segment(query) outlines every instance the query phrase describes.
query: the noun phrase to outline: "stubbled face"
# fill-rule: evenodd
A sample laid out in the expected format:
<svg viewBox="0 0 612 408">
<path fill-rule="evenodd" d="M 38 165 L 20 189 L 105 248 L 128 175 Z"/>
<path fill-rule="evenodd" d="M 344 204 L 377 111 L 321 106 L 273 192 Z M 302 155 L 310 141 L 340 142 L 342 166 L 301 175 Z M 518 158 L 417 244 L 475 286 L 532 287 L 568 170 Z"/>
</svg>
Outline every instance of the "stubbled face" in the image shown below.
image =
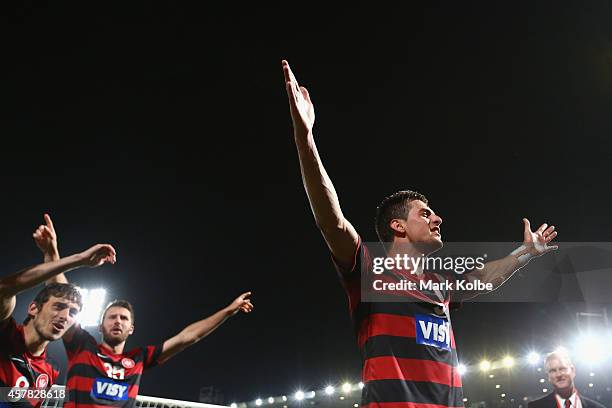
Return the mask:
<svg viewBox="0 0 612 408">
<path fill-rule="evenodd" d="M 29 314 L 33 316 L 31 321 L 35 330 L 41 338 L 50 341 L 54 341 L 60 339 L 65 333 L 75 322 L 76 317 L 80 310 L 79 305 L 65 298 L 59 297 L 51 296 L 48 301 L 43 304 L 40 309 L 32 302 L 29 307 Z"/>
<path fill-rule="evenodd" d="M 555 358 L 550 360 L 549 360 L 546 366 L 549 381 L 556 391 L 568 391 L 574 388 L 575 368 L 570 362 Z"/>
<path fill-rule="evenodd" d="M 411 207 L 406 220 L 395 220 L 403 227 L 403 231 L 408 241 L 414 245 L 423 249 L 424 252 L 429 253 L 434 251 L 440 249 L 443 245 L 440 227 L 442 220 L 436 213 L 423 202 L 419 200 L 415 200 L 410 203 Z"/>
<path fill-rule="evenodd" d="M 126 341 L 129 336 L 133 333 L 134 329 L 130 311 L 123 307 L 115 306 L 108 309 L 105 314 L 100 328 L 104 342 L 111 346 L 115 346 Z"/>
</svg>

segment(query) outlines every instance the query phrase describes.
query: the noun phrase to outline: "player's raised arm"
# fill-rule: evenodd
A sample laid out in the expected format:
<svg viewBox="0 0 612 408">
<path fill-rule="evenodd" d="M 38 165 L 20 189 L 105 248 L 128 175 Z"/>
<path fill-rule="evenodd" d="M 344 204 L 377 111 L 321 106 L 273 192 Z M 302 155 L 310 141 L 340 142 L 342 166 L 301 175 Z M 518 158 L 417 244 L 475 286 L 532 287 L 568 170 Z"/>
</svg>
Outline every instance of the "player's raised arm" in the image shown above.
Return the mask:
<svg viewBox="0 0 612 408">
<path fill-rule="evenodd" d="M 48 280 L 54 276 L 81 267 L 96 267 L 106 263 L 115 263 L 116 259 L 116 254 L 114 249 L 111 245 L 105 244 L 98 244 L 82 252 L 72 255 L 59 260 L 45 263 L 34 266 L 0 279 L 0 320 L 4 320 L 11 316 L 13 310 L 15 305 L 15 296 L 21 292 Z"/>
<path fill-rule="evenodd" d="M 33 238 L 37 246 L 43 254 L 44 258 L 44 262 L 56 261 L 60 259 L 57 240 L 57 235 L 53 223 L 49 214 L 44 214 L 44 218 L 45 224 L 40 225 L 33 233 Z M 68 283 L 67 279 L 63 273 L 56 275 L 46 281 L 45 284 L 58 283 Z"/>
<path fill-rule="evenodd" d="M 549 226 L 545 223 L 540 226 L 535 232 L 532 231 L 529 220 L 523 217 L 524 229 L 524 240 L 522 245 L 504 258 L 486 263 L 482 269 L 476 269 L 466 276 L 471 280 L 477 279 L 484 283 L 491 283 L 494 290 L 498 288 L 518 270 L 527 264 L 531 258 L 538 257 L 548 252 L 558 249 L 557 245 L 547 245 L 558 235 L 555 230 L 555 226 Z"/>
<path fill-rule="evenodd" d="M 282 62 L 291 115 L 294 131 L 294 138 L 298 153 L 303 182 L 315 220 L 336 260 L 341 266 L 350 267 L 353 262 L 359 238 L 354 228 L 344 216 L 342 212 L 337 194 L 319 156 L 313 134 L 313 128 L 315 119 L 314 106 L 306 89 L 299 85 L 287 61 L 283 60 Z"/>
<path fill-rule="evenodd" d="M 163 363 L 186 348 L 196 343 L 211 333 L 230 317 L 241 311 L 245 313 L 250 313 L 254 307 L 249 298 L 252 292 L 246 292 L 234 300 L 231 304 L 212 315 L 204 319 L 191 324 L 186 327 L 179 333 L 175 336 L 167 340 L 163 344 L 162 351 L 158 360 L 159 363 Z"/>
</svg>

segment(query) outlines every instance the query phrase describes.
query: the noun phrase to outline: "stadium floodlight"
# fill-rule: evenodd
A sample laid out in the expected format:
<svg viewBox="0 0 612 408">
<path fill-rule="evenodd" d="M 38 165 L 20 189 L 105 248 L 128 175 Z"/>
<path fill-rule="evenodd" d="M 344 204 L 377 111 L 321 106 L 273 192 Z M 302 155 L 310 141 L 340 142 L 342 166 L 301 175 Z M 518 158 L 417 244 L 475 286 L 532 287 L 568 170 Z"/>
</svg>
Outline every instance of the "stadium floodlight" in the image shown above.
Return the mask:
<svg viewBox="0 0 612 408">
<path fill-rule="evenodd" d="M 509 368 L 513 366 L 514 364 L 514 359 L 510 356 L 505 356 L 502 361 L 502 365 L 503 363 L 504 367 Z"/>
<path fill-rule="evenodd" d="M 589 375 L 591 377 L 595 376 L 595 373 L 594 372 L 590 372 Z"/>
<path fill-rule="evenodd" d="M 262 405 L 262 401 L 259 397 L 255 402 L 256 406 L 260 406 Z"/>
<path fill-rule="evenodd" d="M 539 354 L 537 352 L 533 351 L 532 351 L 530 352 L 529 352 L 526 358 L 527 362 L 531 365 L 534 366 L 540 363 L 541 358 Z"/>
<path fill-rule="evenodd" d="M 287 401 L 287 398 L 284 394 L 282 397 L 282 401 L 285 402 Z"/>
<path fill-rule="evenodd" d="M 503 398 L 507 395 L 504 393 L 502 393 L 501 396 Z"/>
<path fill-rule="evenodd" d="M 274 402 L 274 398 L 273 397 L 269 397 L 268 399 L 268 403 L 271 404 L 275 403 Z"/>
<path fill-rule="evenodd" d="M 335 388 L 333 386 L 329 385 L 327 387 L 326 385 L 325 391 L 326 395 L 330 395 L 334 394 L 335 390 Z"/>
<path fill-rule="evenodd" d="M 360 405 L 356 403 L 352 406 L 355 408 L 358 408 L 359 406 Z"/>
<path fill-rule="evenodd" d="M 359 382 L 358 385 L 359 389 L 363 389 L 364 388 L 364 384 L 363 382 Z"/>
<path fill-rule="evenodd" d="M 483 372 L 489 371 L 491 367 L 491 363 L 487 360 L 482 360 L 484 361 L 481 361 L 479 366 L 481 371 L 485 371 Z"/>
<path fill-rule="evenodd" d="M 501 388 L 501 385 L 500 384 L 496 384 L 495 387 L 497 389 Z"/>
<path fill-rule="evenodd" d="M 237 404 L 234 402 L 230 404 L 230 408 L 237 408 Z"/>
<path fill-rule="evenodd" d="M 590 383 L 588 384 L 589 388 L 591 388 L 595 385 L 592 383 Z"/>
<path fill-rule="evenodd" d="M 468 400 L 468 398 L 464 397 L 463 400 L 463 402 L 467 402 Z"/>
<path fill-rule="evenodd" d="M 584 334 L 577 339 L 575 349 L 578 360 L 591 364 L 596 364 L 604 361 L 608 356 L 608 348 L 597 336 L 590 334 Z"/>
<path fill-rule="evenodd" d="M 106 290 L 102 288 L 91 289 L 79 288 L 82 297 L 83 307 L 81 311 L 77 316 L 77 320 L 81 326 L 85 327 L 90 326 L 98 326 L 100 322 L 100 317 L 105 305 L 106 294 Z"/>
<path fill-rule="evenodd" d="M 459 375 L 463 376 L 467 371 L 467 366 L 463 364 L 458 364 L 457 369 Z"/>
<path fill-rule="evenodd" d="M 300 390 L 299 390 L 294 394 L 294 398 L 298 401 L 302 401 L 304 398 L 304 392 Z"/>
<path fill-rule="evenodd" d="M 547 388 L 543 388 L 542 391 L 543 393 L 547 393 L 548 391 L 548 389 Z"/>
<path fill-rule="evenodd" d="M 347 382 L 342 385 L 342 390 L 346 395 L 346 393 L 350 393 L 352 389 L 352 385 L 349 383 Z"/>
</svg>

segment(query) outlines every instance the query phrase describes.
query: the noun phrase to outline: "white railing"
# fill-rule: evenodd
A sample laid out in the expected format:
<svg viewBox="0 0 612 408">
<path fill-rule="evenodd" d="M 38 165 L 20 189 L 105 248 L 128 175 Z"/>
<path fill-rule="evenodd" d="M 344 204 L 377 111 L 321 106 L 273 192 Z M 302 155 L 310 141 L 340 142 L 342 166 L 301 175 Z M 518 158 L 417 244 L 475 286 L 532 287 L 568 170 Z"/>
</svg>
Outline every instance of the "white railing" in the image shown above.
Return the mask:
<svg viewBox="0 0 612 408">
<path fill-rule="evenodd" d="M 139 408 L 227 408 L 229 407 L 223 406 L 187 401 L 162 398 L 138 395 L 136 399 L 135 406 Z M 49 399 L 44 401 L 41 408 L 63 408 L 63 400 L 53 399 Z M 64 386 L 53 385 L 53 389 L 64 389 Z"/>
</svg>

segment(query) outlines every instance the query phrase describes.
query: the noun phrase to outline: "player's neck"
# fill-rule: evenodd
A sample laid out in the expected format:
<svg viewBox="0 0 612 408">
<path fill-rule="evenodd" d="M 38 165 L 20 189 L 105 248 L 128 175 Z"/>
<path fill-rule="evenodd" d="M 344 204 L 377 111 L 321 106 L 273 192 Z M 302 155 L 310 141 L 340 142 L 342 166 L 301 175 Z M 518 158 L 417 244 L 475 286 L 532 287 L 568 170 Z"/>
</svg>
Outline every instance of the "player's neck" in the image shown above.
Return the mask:
<svg viewBox="0 0 612 408">
<path fill-rule="evenodd" d="M 105 341 L 103 339 L 102 344 L 103 346 L 108 349 L 114 354 L 122 354 L 125 346 L 125 341 L 113 346 L 109 344 Z"/>
<path fill-rule="evenodd" d="M 34 326 L 33 322 L 30 322 L 24 326 L 24 339 L 26 347 L 29 353 L 34 356 L 39 356 L 43 354 L 49 342 L 49 341 L 44 339 L 36 330 Z"/>
</svg>

